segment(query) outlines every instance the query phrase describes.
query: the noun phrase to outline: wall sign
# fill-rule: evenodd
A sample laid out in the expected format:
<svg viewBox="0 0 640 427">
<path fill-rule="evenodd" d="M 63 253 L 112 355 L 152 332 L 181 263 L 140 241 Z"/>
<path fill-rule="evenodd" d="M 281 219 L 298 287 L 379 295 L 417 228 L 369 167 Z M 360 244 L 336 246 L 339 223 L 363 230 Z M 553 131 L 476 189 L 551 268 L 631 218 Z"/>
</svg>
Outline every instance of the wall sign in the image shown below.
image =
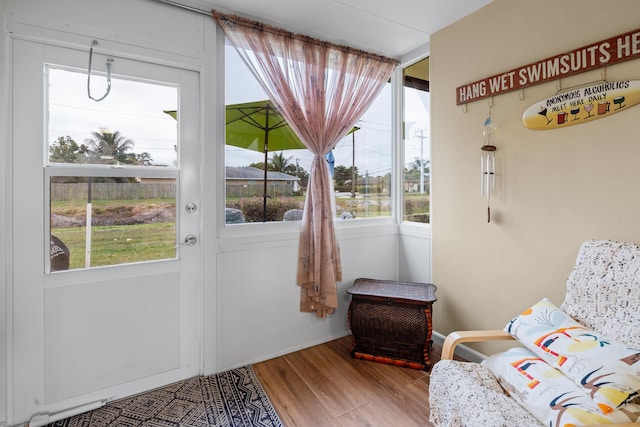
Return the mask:
<svg viewBox="0 0 640 427">
<path fill-rule="evenodd" d="M 458 87 L 456 91 L 456 104 L 460 105 L 497 95 L 532 86 L 614 64 L 634 59 L 640 58 L 640 29 L 629 32 L 564 53 L 529 64 L 518 68 Z"/>
<path fill-rule="evenodd" d="M 553 129 L 587 122 L 606 117 L 640 103 L 640 80 L 628 81 L 600 82 L 582 88 L 569 90 L 536 103 L 523 112 L 522 122 L 527 128 L 536 130 Z"/>
</svg>

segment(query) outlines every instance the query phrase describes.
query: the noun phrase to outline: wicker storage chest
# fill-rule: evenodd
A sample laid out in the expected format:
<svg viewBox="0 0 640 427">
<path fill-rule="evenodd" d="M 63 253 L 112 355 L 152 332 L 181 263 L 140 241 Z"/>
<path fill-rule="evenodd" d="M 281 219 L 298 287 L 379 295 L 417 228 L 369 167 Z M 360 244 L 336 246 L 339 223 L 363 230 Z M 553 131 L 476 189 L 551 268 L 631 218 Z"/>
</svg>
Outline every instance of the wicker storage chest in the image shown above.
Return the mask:
<svg viewBox="0 0 640 427">
<path fill-rule="evenodd" d="M 432 325 L 432 305 L 435 300 L 436 285 L 426 283 L 400 282 L 360 278 L 354 282 L 354 286 L 347 291 L 352 296 L 348 314 L 349 326 L 354 338 L 352 356 L 356 358 L 417 369 L 427 369 L 431 367 L 430 356 Z"/>
</svg>

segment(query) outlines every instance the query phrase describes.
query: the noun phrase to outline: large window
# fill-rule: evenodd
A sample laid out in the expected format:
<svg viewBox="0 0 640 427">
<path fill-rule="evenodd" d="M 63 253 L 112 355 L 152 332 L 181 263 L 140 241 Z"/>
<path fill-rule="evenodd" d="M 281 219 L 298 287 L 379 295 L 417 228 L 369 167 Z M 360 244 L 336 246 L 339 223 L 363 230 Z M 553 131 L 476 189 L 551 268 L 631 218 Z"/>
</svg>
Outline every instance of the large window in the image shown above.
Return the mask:
<svg viewBox="0 0 640 427">
<path fill-rule="evenodd" d="M 176 115 L 178 95 L 177 86 L 153 82 L 111 77 L 112 90 L 104 100 L 95 103 L 87 95 L 87 71 L 48 66 L 46 72 L 48 88 L 46 155 L 45 172 L 50 240 L 50 271 L 95 267 L 172 258 L 176 258 L 176 204 L 178 176 L 178 148 Z M 106 92 L 106 78 L 93 76 L 91 90 L 100 97 Z"/>
<path fill-rule="evenodd" d="M 264 212 L 265 166 L 265 152 L 249 138 L 237 138 L 231 125 L 227 123 L 226 166 L 226 224 L 250 222 L 298 220 L 304 202 L 312 156 L 306 148 L 277 149 L 281 142 L 271 137 L 267 147 L 277 147 L 268 151 L 266 157 L 266 173 L 267 207 Z M 336 195 L 336 214 L 338 219 L 346 219 L 388 216 L 392 214 L 391 195 L 392 147 L 391 118 L 391 85 L 387 84 L 374 103 L 353 128 L 336 146 L 327 157 L 333 176 Z M 235 109 L 268 99 L 265 92 L 232 46 L 228 42 L 225 47 L 226 78 L 225 101 L 227 108 L 227 121 L 231 122 Z"/>
<path fill-rule="evenodd" d="M 404 140 L 403 221 L 430 223 L 430 129 L 429 125 L 430 119 L 429 74 L 429 57 L 403 69 L 404 128 Z"/>
</svg>

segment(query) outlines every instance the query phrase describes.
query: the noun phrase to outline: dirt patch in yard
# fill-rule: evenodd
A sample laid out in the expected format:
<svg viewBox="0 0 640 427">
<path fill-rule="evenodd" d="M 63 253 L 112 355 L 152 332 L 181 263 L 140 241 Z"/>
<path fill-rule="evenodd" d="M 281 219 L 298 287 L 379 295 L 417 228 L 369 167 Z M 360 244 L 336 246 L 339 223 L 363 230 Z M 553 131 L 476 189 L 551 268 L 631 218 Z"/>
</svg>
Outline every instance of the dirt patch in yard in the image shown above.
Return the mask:
<svg viewBox="0 0 640 427">
<path fill-rule="evenodd" d="M 92 226 L 127 225 L 156 223 L 175 222 L 175 205 L 171 203 L 153 203 L 155 204 L 125 205 L 116 205 L 98 208 L 94 207 L 92 211 L 92 217 L 91 222 Z M 84 209 L 69 209 L 51 213 L 51 228 L 57 228 L 83 227 L 86 222 L 86 213 Z"/>
</svg>

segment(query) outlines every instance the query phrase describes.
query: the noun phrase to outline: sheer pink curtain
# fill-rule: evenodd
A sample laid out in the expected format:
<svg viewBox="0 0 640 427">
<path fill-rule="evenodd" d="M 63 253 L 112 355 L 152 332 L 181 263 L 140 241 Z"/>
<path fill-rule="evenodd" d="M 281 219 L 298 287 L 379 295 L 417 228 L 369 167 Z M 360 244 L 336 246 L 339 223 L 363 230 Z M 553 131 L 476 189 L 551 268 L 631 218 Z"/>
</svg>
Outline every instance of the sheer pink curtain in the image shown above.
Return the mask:
<svg viewBox="0 0 640 427">
<path fill-rule="evenodd" d="M 287 121 L 314 156 L 311 167 L 303 217 L 299 246 L 297 282 L 301 287 L 300 311 L 315 312 L 318 317 L 325 317 L 337 308 L 337 282 L 343 280 L 338 242 L 335 235 L 334 220 L 335 213 L 333 184 L 327 163 L 324 157 L 353 126 L 371 104 L 389 78 L 396 64 L 394 60 L 346 47 L 338 46 L 234 16 L 220 14 L 214 11 L 213 16 Z"/>
</svg>

